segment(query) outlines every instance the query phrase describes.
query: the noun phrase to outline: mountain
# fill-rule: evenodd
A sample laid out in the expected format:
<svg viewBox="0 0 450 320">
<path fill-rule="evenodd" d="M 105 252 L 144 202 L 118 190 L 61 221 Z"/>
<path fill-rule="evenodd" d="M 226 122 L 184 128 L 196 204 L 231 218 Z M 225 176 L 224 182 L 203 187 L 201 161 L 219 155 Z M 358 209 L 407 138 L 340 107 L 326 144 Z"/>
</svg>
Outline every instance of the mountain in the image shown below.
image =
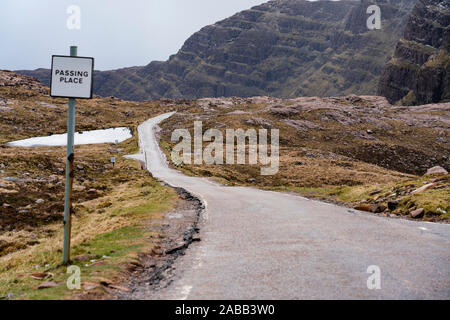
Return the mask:
<svg viewBox="0 0 450 320">
<path fill-rule="evenodd" d="M 404 26 L 416 0 L 378 0 L 374 1 L 358 0 L 326 1 L 311 2 L 303 0 L 274 0 L 241 12 L 216 24 L 204 27 L 187 40 L 177 54 L 173 55 L 165 62 L 155 61 L 144 67 L 135 67 L 95 73 L 94 92 L 102 96 L 114 96 L 131 100 L 145 100 L 163 98 L 188 98 L 268 95 L 287 98 L 301 96 L 327 96 L 353 94 L 375 94 L 380 76 L 403 32 Z M 381 8 L 382 30 L 369 30 L 365 23 L 370 16 L 366 11 L 370 4 L 376 4 Z M 48 71 L 40 69 L 36 71 L 21 71 L 21 73 L 34 76 L 48 84 Z"/>
<path fill-rule="evenodd" d="M 419 0 L 412 13 L 407 24 L 403 37 L 397 45 L 394 56 L 387 65 L 380 80 L 378 93 L 388 98 L 391 103 L 408 104 L 417 104 L 434 103 L 442 101 L 450 101 L 450 0 Z"/>
</svg>

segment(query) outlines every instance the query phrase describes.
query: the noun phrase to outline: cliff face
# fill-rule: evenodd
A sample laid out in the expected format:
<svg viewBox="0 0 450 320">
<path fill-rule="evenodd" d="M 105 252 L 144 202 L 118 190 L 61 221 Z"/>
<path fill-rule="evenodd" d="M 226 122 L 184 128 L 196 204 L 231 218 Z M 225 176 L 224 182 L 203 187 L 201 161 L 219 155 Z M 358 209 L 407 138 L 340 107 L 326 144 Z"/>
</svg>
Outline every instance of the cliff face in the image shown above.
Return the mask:
<svg viewBox="0 0 450 320">
<path fill-rule="evenodd" d="M 406 104 L 420 104 L 433 103 L 450 100 L 450 0 L 419 0 L 408 21 L 403 37 L 396 46 L 394 57 L 388 63 L 380 79 L 378 93 L 388 98 L 391 103 Z"/>
<path fill-rule="evenodd" d="M 303 0 L 274 0 L 239 13 L 214 25 L 206 26 L 188 39 L 178 53 L 172 56 L 165 62 L 153 62 L 144 67 L 138 67 L 95 73 L 94 93 L 104 96 L 115 96 L 126 99 L 137 100 L 165 98 L 186 98 L 269 95 L 279 97 L 347 95 L 351 93 L 358 94 L 375 94 L 380 75 L 387 60 L 392 56 L 395 45 L 402 35 L 404 26 L 416 0 L 381 0 L 373 1 L 359 0 L 323 1 L 311 2 Z M 366 24 L 369 15 L 365 12 L 370 4 L 380 5 L 382 15 L 382 30 L 368 30 Z M 21 72 L 28 75 L 35 75 L 44 80 L 42 73 Z"/>
</svg>

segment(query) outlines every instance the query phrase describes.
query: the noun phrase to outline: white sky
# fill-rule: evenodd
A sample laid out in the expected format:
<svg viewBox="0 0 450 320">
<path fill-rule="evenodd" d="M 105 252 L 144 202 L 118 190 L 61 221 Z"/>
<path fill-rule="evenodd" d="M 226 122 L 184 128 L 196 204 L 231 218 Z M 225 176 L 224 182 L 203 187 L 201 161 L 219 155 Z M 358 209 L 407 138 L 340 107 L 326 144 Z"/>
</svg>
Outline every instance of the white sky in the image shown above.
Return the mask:
<svg viewBox="0 0 450 320">
<path fill-rule="evenodd" d="M 79 56 L 91 56 L 96 58 L 95 69 L 106 70 L 139 65 L 145 65 L 154 60 L 167 60 L 170 55 L 176 53 L 188 37 L 203 27 L 229 17 L 235 13 L 268 1 L 266 0 L 37 0 L 0 0 L 0 69 L 16 70 L 21 69 L 35 69 L 41 67 L 49 68 L 52 54 L 68 55 L 70 45 L 79 45 Z M 69 30 L 66 25 L 69 16 L 66 12 L 69 5 L 78 5 L 81 9 L 81 30 Z"/>
<path fill-rule="evenodd" d="M 154 60 L 166 60 L 172 54 L 176 53 L 188 37 L 203 27 L 228 17 L 235 13 L 266 1 L 260 0 L 60 0 L 0 0 L 0 69 L 34 69 L 40 67 L 49 67 L 51 54 L 68 54 L 70 45 L 79 45 L 79 55 L 96 57 L 96 68 L 101 70 L 140 65 L 145 65 Z M 73 3 L 81 8 L 81 30 L 69 30 L 66 26 L 68 15 L 65 10 Z"/>
</svg>

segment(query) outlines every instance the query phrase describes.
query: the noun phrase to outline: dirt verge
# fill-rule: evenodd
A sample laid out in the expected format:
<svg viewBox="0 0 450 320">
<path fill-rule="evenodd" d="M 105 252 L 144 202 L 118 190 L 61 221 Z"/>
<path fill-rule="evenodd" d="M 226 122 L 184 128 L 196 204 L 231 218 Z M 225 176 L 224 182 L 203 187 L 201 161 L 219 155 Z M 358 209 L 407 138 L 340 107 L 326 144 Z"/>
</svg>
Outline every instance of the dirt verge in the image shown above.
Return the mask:
<svg viewBox="0 0 450 320">
<path fill-rule="evenodd" d="M 173 266 L 178 257 L 182 256 L 191 244 L 201 240 L 198 235 L 199 229 L 198 225 L 205 205 L 196 197 L 182 188 L 175 188 L 179 196 L 183 200 L 177 208 L 165 214 L 164 218 L 149 227 L 151 232 L 155 232 L 163 235 L 160 248 L 148 253 L 141 253 L 139 256 L 140 265 L 136 268 L 129 270 L 129 278 L 123 282 L 122 286 L 128 289 L 113 294 L 113 298 L 124 300 L 141 300 L 146 299 L 152 293 L 168 286 L 172 281 L 174 274 L 174 270 Z"/>
</svg>

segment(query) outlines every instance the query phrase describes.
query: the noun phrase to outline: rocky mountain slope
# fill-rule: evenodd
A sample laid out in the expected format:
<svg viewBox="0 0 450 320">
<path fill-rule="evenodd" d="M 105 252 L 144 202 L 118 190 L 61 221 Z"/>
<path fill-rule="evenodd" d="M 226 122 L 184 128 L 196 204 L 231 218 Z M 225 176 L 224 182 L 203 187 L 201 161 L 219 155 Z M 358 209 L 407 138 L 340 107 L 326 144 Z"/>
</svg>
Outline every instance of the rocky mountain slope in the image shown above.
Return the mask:
<svg viewBox="0 0 450 320">
<path fill-rule="evenodd" d="M 363 0 L 322 1 L 312 2 L 301 0 L 274 0 L 241 12 L 229 18 L 204 28 L 190 37 L 178 52 L 165 62 L 152 62 L 144 67 L 135 67 L 96 73 L 94 89 L 95 93 L 104 96 L 115 96 L 126 99 L 139 100 L 165 98 L 197 98 L 201 97 L 270 95 L 280 97 L 315 96 L 327 96 L 353 94 L 375 94 L 379 78 L 386 63 L 393 54 L 393 49 L 403 33 L 403 28 L 416 0 L 400 0 L 396 1 L 378 0 L 371 1 Z M 382 30 L 368 30 L 366 22 L 370 14 L 366 13 L 368 6 L 375 3 L 380 6 L 382 15 Z M 48 85 L 49 75 L 47 70 L 39 69 L 35 71 L 22 71 L 23 74 L 33 75 Z"/>
<path fill-rule="evenodd" d="M 450 0 L 419 0 L 412 13 L 405 30 L 404 35 L 397 45 L 394 56 L 387 65 L 380 80 L 378 93 L 388 98 L 391 103 L 412 104 L 433 103 L 450 100 Z"/>
</svg>

